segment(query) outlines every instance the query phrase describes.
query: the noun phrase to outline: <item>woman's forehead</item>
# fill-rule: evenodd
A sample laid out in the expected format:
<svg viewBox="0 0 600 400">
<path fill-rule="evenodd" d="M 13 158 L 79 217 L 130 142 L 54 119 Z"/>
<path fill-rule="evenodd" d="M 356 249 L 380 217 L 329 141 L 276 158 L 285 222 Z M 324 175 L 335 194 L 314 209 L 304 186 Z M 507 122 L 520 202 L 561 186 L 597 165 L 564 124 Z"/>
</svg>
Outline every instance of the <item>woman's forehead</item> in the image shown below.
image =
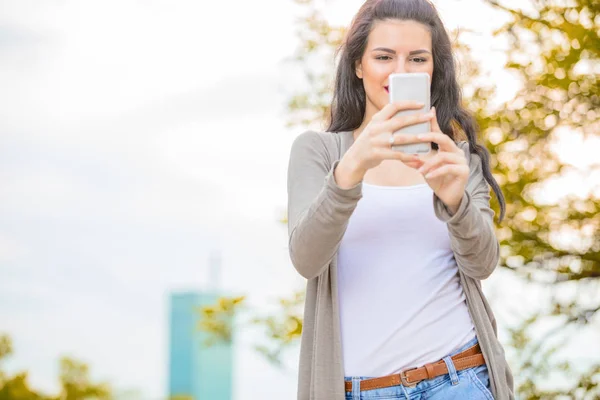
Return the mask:
<svg viewBox="0 0 600 400">
<path fill-rule="evenodd" d="M 412 50 L 416 47 L 431 50 L 431 34 L 428 28 L 424 25 L 418 22 L 411 20 L 383 20 L 375 23 L 369 35 L 367 48 L 372 49 L 379 47 L 389 48 L 396 51 L 401 51 L 405 49 Z"/>
</svg>

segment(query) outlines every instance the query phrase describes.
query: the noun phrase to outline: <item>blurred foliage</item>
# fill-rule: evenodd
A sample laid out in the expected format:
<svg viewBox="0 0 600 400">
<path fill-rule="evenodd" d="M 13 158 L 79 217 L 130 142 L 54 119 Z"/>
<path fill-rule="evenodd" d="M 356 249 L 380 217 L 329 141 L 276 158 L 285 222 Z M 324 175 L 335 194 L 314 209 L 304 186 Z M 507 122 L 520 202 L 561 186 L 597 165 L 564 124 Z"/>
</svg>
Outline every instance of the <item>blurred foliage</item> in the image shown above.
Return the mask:
<svg viewBox="0 0 600 400">
<path fill-rule="evenodd" d="M 199 307 L 198 310 L 200 316 L 198 324 L 198 328 L 202 331 L 209 333 L 209 335 L 205 341 L 205 346 L 210 346 L 220 342 L 231 343 L 232 339 L 234 316 L 244 307 L 245 296 L 239 297 L 222 297 L 217 300 L 216 304 Z"/>
<path fill-rule="evenodd" d="M 579 399 L 600 398 L 600 356 L 596 355 L 591 363 L 578 363 L 558 351 L 570 343 L 574 334 L 591 324 L 597 332 L 599 323 L 600 295 L 600 192 L 597 180 L 593 182 L 592 177 L 600 171 L 599 161 L 584 167 L 571 165 L 560 159 L 555 151 L 558 138 L 583 139 L 600 138 L 600 91 L 598 87 L 600 48 L 600 3 L 596 1 L 559 1 L 531 2 L 527 4 L 529 11 L 511 9 L 496 1 L 486 0 L 495 9 L 509 16 L 509 21 L 494 33 L 496 37 L 507 39 L 509 44 L 506 66 L 521 79 L 522 87 L 512 100 L 495 109 L 483 108 L 476 113 L 487 148 L 491 151 L 494 174 L 502 187 L 507 203 L 507 220 L 497 231 L 502 249 L 501 264 L 528 280 L 546 285 L 553 294 L 550 304 L 539 304 L 540 311 L 512 330 L 509 345 L 516 350 L 515 371 L 518 395 L 525 399 L 549 399 L 563 395 Z M 579 196 L 565 191 L 558 201 L 547 201 L 544 197 L 544 186 L 555 179 L 579 179 L 589 187 L 585 195 Z M 549 379 L 557 373 L 568 379 L 570 385 L 559 390 L 545 390 L 536 385 L 542 378 Z M 536 340 L 528 333 L 550 322 L 557 326 Z"/>
<path fill-rule="evenodd" d="M 112 398 L 110 388 L 107 384 L 95 384 L 90 381 L 89 374 L 89 367 L 85 364 L 63 356 L 60 361 L 60 380 L 62 388 L 62 392 L 58 399 L 63 400 L 96 399 L 108 399 Z"/>
<path fill-rule="evenodd" d="M 261 354 L 270 362 L 278 367 L 283 368 L 282 359 L 283 352 L 291 346 L 295 345 L 302 329 L 302 318 L 305 293 L 301 290 L 295 293 L 289 298 L 277 299 L 276 307 L 265 315 L 255 315 L 243 320 L 238 319 L 235 327 L 233 318 L 240 315 L 245 306 L 245 297 L 222 297 L 213 305 L 201 307 L 199 321 L 199 329 L 209 334 L 205 344 L 209 346 L 222 342 L 231 342 L 233 330 L 240 330 L 254 326 L 262 329 L 267 343 L 255 344 L 255 350 Z"/>
<path fill-rule="evenodd" d="M 600 237 L 598 233 L 600 222 L 600 193 L 597 186 L 584 198 L 567 193 L 554 205 L 542 202 L 544 186 L 548 181 L 568 174 L 584 178 L 600 171 L 600 162 L 595 163 L 583 170 L 562 161 L 552 149 L 558 137 L 600 137 L 600 92 L 598 86 L 600 46 L 598 21 L 600 2 L 573 1 L 569 7 L 558 6 L 564 2 L 535 2 L 537 13 L 532 15 L 506 8 L 489 0 L 496 8 L 510 14 L 511 20 L 496 32 L 497 36 L 503 35 L 511 41 L 506 65 L 520 76 L 523 86 L 514 99 L 496 110 L 481 110 L 477 115 L 486 144 L 493 156 L 494 173 L 501 185 L 507 201 L 507 218 L 499 233 L 503 250 L 503 264 L 528 278 L 551 283 L 600 278 Z"/>
<path fill-rule="evenodd" d="M 266 316 L 259 316 L 252 319 L 251 323 L 255 324 L 264 328 L 268 344 L 256 345 L 256 350 L 264 356 L 269 361 L 273 364 L 283 368 L 282 360 L 284 351 L 295 344 L 297 340 L 301 335 L 303 323 L 303 308 L 305 296 L 304 290 L 295 293 L 289 298 L 278 299 L 278 308 L 271 314 Z"/>
<path fill-rule="evenodd" d="M 525 317 L 515 327 L 507 327 L 510 339 L 505 344 L 514 357 L 509 359 L 515 378 L 517 397 L 524 399 L 552 399 L 560 397 L 583 399 L 600 399 L 600 355 L 592 356 L 592 362 L 574 362 L 559 351 L 570 343 L 574 334 L 591 325 L 598 329 L 600 301 L 600 188 L 594 179 L 600 170 L 600 161 L 584 167 L 569 164 L 556 153 L 558 139 L 600 139 L 600 92 L 597 84 L 600 71 L 600 2 L 593 0 L 550 1 L 528 0 L 518 9 L 510 8 L 500 1 L 483 0 L 508 22 L 492 33 L 495 41 L 508 43 L 505 68 L 520 80 L 521 87 L 510 101 L 495 105 L 492 100 L 503 78 L 482 72 L 461 32 L 451 32 L 460 75 L 464 103 L 475 116 L 480 128 L 480 140 L 490 150 L 492 171 L 506 198 L 506 217 L 496 231 L 501 247 L 500 265 L 522 279 L 542 286 L 552 294 L 550 302 L 537 305 L 538 311 Z M 323 7 L 327 0 L 294 0 L 306 13 L 299 20 L 298 36 L 300 43 L 295 59 L 305 72 L 306 89 L 290 98 L 288 125 L 322 130 L 328 117 L 335 65 L 334 55 L 345 34 L 344 28 L 331 26 L 324 17 Z M 263 353 L 276 364 L 282 348 L 300 338 L 302 326 L 301 315 L 284 306 L 277 314 L 254 321 L 265 326 L 276 350 Z M 546 199 L 547 183 L 566 178 L 579 180 L 589 188 L 583 196 L 565 191 L 557 201 Z M 559 389 L 541 387 L 540 381 L 551 381 L 558 374 L 568 383 Z M 303 292 L 298 292 L 281 304 L 303 303 Z M 555 325 L 540 337 L 540 326 Z M 491 205 L 498 214 L 499 208 L 494 196 Z"/>
<path fill-rule="evenodd" d="M 312 126 L 326 120 L 328 115 L 333 86 L 332 78 L 335 67 L 333 61 L 333 51 L 341 45 L 346 31 L 346 27 L 336 27 L 329 25 L 318 4 L 312 0 L 293 0 L 296 4 L 301 5 L 305 12 L 297 21 L 299 28 L 297 32 L 300 44 L 293 58 L 298 63 L 302 65 L 316 65 L 322 67 L 318 71 L 313 68 L 305 68 L 304 72 L 307 86 L 307 90 L 296 94 L 287 103 L 289 114 L 288 126 L 302 125 L 307 126 Z"/>
<path fill-rule="evenodd" d="M 21 372 L 11 376 L 0 368 L 0 400 L 107 400 L 112 399 L 111 390 L 109 386 L 104 383 L 98 384 L 90 382 L 88 365 L 66 357 L 63 357 L 60 361 L 60 376 L 61 390 L 59 396 L 49 396 L 30 388 L 27 380 L 28 376 L 27 372 Z M 10 337 L 6 335 L 0 335 L 0 362 L 12 354 L 12 343 Z"/>
</svg>

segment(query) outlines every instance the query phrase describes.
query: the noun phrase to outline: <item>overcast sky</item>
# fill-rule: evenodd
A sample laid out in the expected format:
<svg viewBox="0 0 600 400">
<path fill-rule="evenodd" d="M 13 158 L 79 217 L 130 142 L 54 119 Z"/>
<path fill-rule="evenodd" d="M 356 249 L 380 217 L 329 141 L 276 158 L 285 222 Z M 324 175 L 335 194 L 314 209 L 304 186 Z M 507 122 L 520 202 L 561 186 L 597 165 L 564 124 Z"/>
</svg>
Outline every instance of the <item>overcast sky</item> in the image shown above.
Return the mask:
<svg viewBox="0 0 600 400">
<path fill-rule="evenodd" d="M 150 0 L 58 1 L 0 0 L 0 299 L 0 331 L 11 334 L 16 352 L 7 365 L 11 371 L 29 369 L 31 386 L 50 392 L 56 390 L 58 358 L 66 354 L 89 363 L 95 379 L 108 381 L 119 390 L 137 389 L 143 399 L 158 399 L 167 393 L 167 295 L 171 290 L 207 287 L 209 253 L 214 250 L 222 252 L 221 286 L 227 293 L 248 295 L 250 303 L 264 310 L 269 301 L 303 287 L 304 281 L 293 269 L 288 259 L 286 227 L 278 222 L 286 206 L 286 173 L 289 149 L 300 128 L 285 128 L 285 104 L 301 72 L 285 61 L 296 49 L 295 21 L 300 9 L 289 0 L 211 2 Z M 288 373 L 271 367 L 250 349 L 256 338 L 249 333 L 237 335 L 234 399 L 293 398 L 296 390 L 295 353 L 290 353 Z M 451 1 L 439 5 L 448 27 L 464 26 L 481 31 L 474 54 L 489 68 L 502 65 L 501 44 L 489 46 L 489 9 L 474 1 Z M 332 24 L 347 24 L 362 1 L 333 1 L 325 11 Z M 509 80 L 500 89 L 500 96 L 509 97 L 517 83 Z M 483 17 L 464 21 L 465 8 Z M 503 271 L 489 283 L 492 293 L 495 280 L 502 281 Z"/>
</svg>

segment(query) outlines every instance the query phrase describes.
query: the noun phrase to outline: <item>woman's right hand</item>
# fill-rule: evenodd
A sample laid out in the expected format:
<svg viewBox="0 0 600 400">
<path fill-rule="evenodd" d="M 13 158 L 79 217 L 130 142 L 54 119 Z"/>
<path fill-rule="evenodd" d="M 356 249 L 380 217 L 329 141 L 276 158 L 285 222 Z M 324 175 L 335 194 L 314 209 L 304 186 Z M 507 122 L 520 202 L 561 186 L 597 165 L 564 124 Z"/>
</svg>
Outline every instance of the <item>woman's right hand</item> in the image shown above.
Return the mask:
<svg viewBox="0 0 600 400">
<path fill-rule="evenodd" d="M 368 170 L 377 166 L 385 159 L 399 160 L 408 166 L 418 168 L 423 163 L 418 155 L 405 153 L 397 150 L 393 150 L 391 146 L 418 142 L 415 135 L 399 134 L 394 136 L 394 143 L 390 144 L 390 138 L 394 132 L 404 127 L 428 121 L 432 118 L 432 112 L 411 114 L 395 117 L 396 113 L 402 110 L 421 109 L 424 104 L 415 102 L 398 102 L 388 104 L 373 116 L 371 120 L 363 130 L 342 158 L 337 168 L 341 167 L 340 174 L 336 174 L 336 180 L 344 181 L 343 186 L 350 187 L 362 180 Z M 342 173 L 345 177 L 340 176 Z"/>
</svg>

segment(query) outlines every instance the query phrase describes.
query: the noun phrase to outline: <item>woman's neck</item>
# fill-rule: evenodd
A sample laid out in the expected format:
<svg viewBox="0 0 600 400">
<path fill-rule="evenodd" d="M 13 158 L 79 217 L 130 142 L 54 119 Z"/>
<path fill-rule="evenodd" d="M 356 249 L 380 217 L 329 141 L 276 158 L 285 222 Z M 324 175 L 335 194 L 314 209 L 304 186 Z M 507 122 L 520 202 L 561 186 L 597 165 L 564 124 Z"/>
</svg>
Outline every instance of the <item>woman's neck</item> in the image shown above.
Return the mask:
<svg viewBox="0 0 600 400">
<path fill-rule="evenodd" d="M 369 116 L 368 120 L 366 117 L 363 121 L 359 127 L 353 131 L 353 134 L 355 141 L 368 124 L 370 122 L 371 118 Z"/>
<path fill-rule="evenodd" d="M 353 131 L 353 134 L 355 141 L 364 129 L 370 122 L 373 116 L 376 112 L 378 110 L 371 110 L 369 106 L 369 104 L 367 104 L 365 115 L 361 124 L 358 128 Z"/>
</svg>

